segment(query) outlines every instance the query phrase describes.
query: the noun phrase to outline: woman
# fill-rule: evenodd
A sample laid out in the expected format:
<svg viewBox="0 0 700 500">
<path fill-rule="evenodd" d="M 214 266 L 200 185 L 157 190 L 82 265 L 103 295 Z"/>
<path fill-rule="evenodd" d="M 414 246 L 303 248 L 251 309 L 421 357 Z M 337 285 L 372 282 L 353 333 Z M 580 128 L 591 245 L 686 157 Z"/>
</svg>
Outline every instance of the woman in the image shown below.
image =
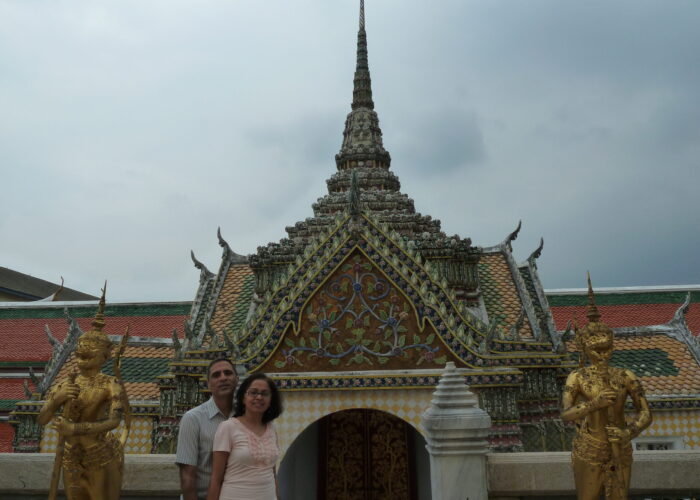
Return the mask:
<svg viewBox="0 0 700 500">
<path fill-rule="evenodd" d="M 271 421 L 278 417 L 282 411 L 280 396 L 274 382 L 263 373 L 257 373 L 250 376 L 243 382 L 236 395 L 234 413 L 234 417 L 222 423 L 218 428 L 214 438 L 211 482 L 207 496 L 207 500 L 277 500 L 277 490 L 275 464 L 279 455 L 277 436 Z"/>
</svg>

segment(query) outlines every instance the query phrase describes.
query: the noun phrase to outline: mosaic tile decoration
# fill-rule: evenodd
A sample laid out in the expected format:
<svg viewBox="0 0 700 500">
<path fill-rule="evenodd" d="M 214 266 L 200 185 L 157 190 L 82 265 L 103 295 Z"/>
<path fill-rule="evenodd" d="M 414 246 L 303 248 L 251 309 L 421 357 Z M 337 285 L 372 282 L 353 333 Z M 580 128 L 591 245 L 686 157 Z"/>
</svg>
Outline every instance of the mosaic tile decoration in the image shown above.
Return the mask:
<svg viewBox="0 0 700 500">
<path fill-rule="evenodd" d="M 45 325 L 49 326 L 53 335 L 61 342 L 65 340 L 68 328 L 62 307 L 45 307 L 21 308 L 0 307 L 0 336 L 3 340 L 3 348 L 0 352 L 0 362 L 22 362 L 22 366 L 27 366 L 31 362 L 39 362 L 46 363 L 52 355 L 52 349 L 44 331 Z M 183 324 L 187 317 L 191 303 L 152 303 L 121 305 L 106 305 L 106 324 L 104 330 L 107 334 L 122 335 L 129 325 L 131 337 L 170 338 L 172 330 L 176 328 L 182 338 L 183 332 Z M 70 313 L 76 320 L 83 331 L 88 331 L 97 308 L 96 304 L 92 306 L 81 306 L 69 307 Z"/>
<path fill-rule="evenodd" d="M 168 365 L 173 356 L 173 348 L 169 346 L 156 347 L 152 346 L 127 346 L 122 357 L 122 375 L 129 400 L 159 400 L 159 391 L 156 377 L 168 371 Z M 75 357 L 73 353 L 61 369 L 53 382 L 52 387 L 64 380 L 70 372 L 77 370 Z M 109 359 L 102 368 L 103 373 L 113 376 L 113 360 Z"/>
<path fill-rule="evenodd" d="M 511 327 L 517 320 L 522 306 L 513 278 L 512 273 L 504 256 L 500 253 L 490 253 L 483 255 L 478 265 L 480 280 L 480 285 L 483 293 L 483 297 L 490 319 L 498 320 L 500 325 L 507 329 Z M 526 320 L 520 333 L 523 338 L 532 338 L 532 330 L 530 324 Z"/>
<path fill-rule="evenodd" d="M 700 393 L 700 367 L 692 356 L 686 344 L 663 334 L 653 335 L 618 337 L 614 339 L 614 351 L 612 363 L 621 368 L 630 369 L 639 376 L 648 395 L 695 397 Z M 569 342 L 566 347 L 570 351 L 576 351 L 575 342 Z"/>
<path fill-rule="evenodd" d="M 229 269 L 222 288 L 217 298 L 215 310 L 211 320 L 211 326 L 218 334 L 229 329 L 237 330 L 242 327 L 247 316 L 253 291 L 255 281 L 252 269 L 247 265 L 232 265 Z"/>
<path fill-rule="evenodd" d="M 685 302 L 687 291 L 662 291 L 642 293 L 633 291 L 616 293 L 607 293 L 596 290 L 596 301 L 598 308 L 607 324 L 612 327 L 629 327 L 664 324 L 671 320 L 677 310 Z M 580 293 L 567 295 L 558 295 L 554 292 L 546 293 L 557 328 L 561 330 L 566 329 L 566 323 L 574 318 L 585 319 L 587 303 L 586 291 L 582 289 Z M 689 329 L 696 335 L 700 335 L 700 292 L 694 290 L 691 294 L 691 302 L 685 317 Z"/>
<path fill-rule="evenodd" d="M 14 428 L 9 423 L 5 422 L 0 422 L 0 453 L 11 453 L 13 450 L 12 443 L 14 435 Z"/>
<path fill-rule="evenodd" d="M 526 367 L 556 366 L 569 361 L 565 356 L 551 353 L 552 346 L 548 342 L 510 341 L 494 338 L 486 342 L 486 325 L 461 305 L 456 304 L 442 285 L 434 282 L 436 278 L 415 259 L 404 258 L 409 251 L 391 243 L 390 238 L 371 221 L 364 216 L 361 220 L 362 237 L 356 239 L 348 230 L 350 224 L 347 219 L 340 221 L 337 230 L 326 239 L 330 244 L 318 245 L 316 249 L 309 248 L 306 257 L 286 279 L 282 286 L 272 294 L 266 294 L 264 306 L 258 308 L 250 327 L 242 332 L 238 343 L 246 370 L 255 370 L 270 357 L 290 323 L 297 330 L 299 323 L 299 314 L 312 293 L 346 256 L 356 249 L 368 256 L 376 265 L 415 305 L 421 320 L 429 321 L 434 325 L 442 339 L 466 366 L 480 366 L 486 364 Z M 478 344 L 484 340 L 483 350 Z"/>
<path fill-rule="evenodd" d="M 650 427 L 640 434 L 640 437 L 681 437 L 683 442 L 684 449 L 700 449 L 700 414 L 696 411 L 670 411 L 666 412 L 653 412 L 653 422 Z"/>
<path fill-rule="evenodd" d="M 434 388 L 424 389 L 375 390 L 347 391 L 282 391 L 284 413 L 275 421 L 281 452 L 280 460 L 294 440 L 306 427 L 325 416 L 338 411 L 355 408 L 371 408 L 387 412 L 400 418 L 409 423 L 417 430 L 422 433 L 420 425 L 421 415 L 430 405 Z"/>
<path fill-rule="evenodd" d="M 130 433 L 125 448 L 125 453 L 132 454 L 149 454 L 151 451 L 151 438 L 153 423 L 152 418 L 146 417 L 137 417 L 132 419 Z M 55 453 L 58 439 L 58 436 L 55 430 L 47 426 L 45 427 L 40 446 L 40 452 L 45 453 Z M 123 424 L 118 427 L 117 433 L 121 433 Z"/>
</svg>

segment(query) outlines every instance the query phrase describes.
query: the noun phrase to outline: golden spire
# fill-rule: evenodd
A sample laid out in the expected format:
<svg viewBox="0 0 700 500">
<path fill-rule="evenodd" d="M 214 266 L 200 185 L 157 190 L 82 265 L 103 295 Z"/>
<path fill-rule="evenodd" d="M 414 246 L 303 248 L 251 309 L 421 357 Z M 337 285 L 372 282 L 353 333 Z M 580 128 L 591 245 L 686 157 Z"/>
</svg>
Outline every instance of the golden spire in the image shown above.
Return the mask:
<svg viewBox="0 0 700 500">
<path fill-rule="evenodd" d="M 595 299 L 591 282 L 590 274 L 591 273 L 587 272 L 588 290 L 588 298 L 589 302 L 588 306 L 587 315 L 589 322 L 598 322 L 601 316 L 597 308 L 595 303 Z"/>
<path fill-rule="evenodd" d="M 91 324 L 94 330 L 92 331 L 101 332 L 105 324 L 104 318 L 105 300 L 107 281 L 105 283 L 99 303 L 97 312 L 94 319 Z"/>
<path fill-rule="evenodd" d="M 105 280 L 105 285 L 102 291 L 102 295 L 100 299 L 97 312 L 91 324 L 92 328 L 81 336 L 78 343 L 88 344 L 97 349 L 107 349 L 111 348 L 112 344 L 110 340 L 106 334 L 102 332 L 105 322 L 104 318 L 105 300 L 107 282 Z"/>
</svg>

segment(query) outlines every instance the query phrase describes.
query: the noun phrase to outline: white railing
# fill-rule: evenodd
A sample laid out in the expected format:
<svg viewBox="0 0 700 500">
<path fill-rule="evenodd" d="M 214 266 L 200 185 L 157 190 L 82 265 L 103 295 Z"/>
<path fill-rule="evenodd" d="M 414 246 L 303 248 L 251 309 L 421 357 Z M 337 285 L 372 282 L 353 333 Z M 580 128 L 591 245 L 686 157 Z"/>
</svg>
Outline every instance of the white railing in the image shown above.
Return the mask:
<svg viewBox="0 0 700 500">
<path fill-rule="evenodd" d="M 546 453 L 503 453 L 487 455 L 489 494 L 490 500 L 545 499 L 549 496 L 575 496 L 569 452 L 551 452 Z M 635 451 L 631 495 L 652 498 L 700 498 L 700 450 L 674 450 L 670 451 Z M 176 497 L 179 491 L 178 471 L 174 463 L 174 455 L 126 455 L 125 476 L 122 493 L 126 497 Z M 28 454 L 11 453 L 0 455 L 0 498 L 22 498 L 22 496 L 43 495 L 47 493 L 53 460 L 53 454 L 34 453 Z"/>
</svg>

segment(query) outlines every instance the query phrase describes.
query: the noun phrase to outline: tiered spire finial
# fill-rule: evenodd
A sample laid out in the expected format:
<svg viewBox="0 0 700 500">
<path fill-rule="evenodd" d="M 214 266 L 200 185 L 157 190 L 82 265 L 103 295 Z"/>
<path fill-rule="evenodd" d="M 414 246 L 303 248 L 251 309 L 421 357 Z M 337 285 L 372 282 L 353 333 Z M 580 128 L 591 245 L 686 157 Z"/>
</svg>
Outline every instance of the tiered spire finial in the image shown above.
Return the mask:
<svg viewBox="0 0 700 500">
<path fill-rule="evenodd" d="M 105 279 L 105 284 L 102 290 L 102 294 L 98 306 L 98 310 L 91 324 L 95 332 L 101 332 L 105 324 L 104 317 L 105 301 L 107 282 Z"/>
<path fill-rule="evenodd" d="M 595 303 L 595 299 L 590 276 L 590 272 L 587 272 L 588 292 L 588 298 L 589 302 L 587 312 L 587 316 L 590 322 L 596 322 L 600 320 L 600 314 L 597 308 Z"/>
<path fill-rule="evenodd" d="M 336 156 L 336 163 L 339 171 L 357 168 L 381 168 L 388 169 L 390 162 L 390 155 L 384 148 L 382 142 L 382 135 L 372 96 L 371 80 L 368 62 L 367 35 L 365 29 L 365 21 L 364 0 L 360 0 L 360 7 L 356 66 L 353 83 L 353 97 L 351 106 L 352 110 L 346 119 L 343 142 L 340 153 Z"/>
<path fill-rule="evenodd" d="M 359 30 L 364 30 L 365 26 L 364 2 L 364 0 L 360 0 L 360 9 L 359 26 Z"/>
<path fill-rule="evenodd" d="M 360 5 L 359 26 L 357 48 L 357 56 L 356 69 L 354 79 L 354 84 L 352 109 L 365 108 L 374 109 L 374 104 L 372 98 L 371 81 L 368 63 L 367 36 L 366 38 L 365 24 L 364 0 L 361 0 Z"/>
</svg>

